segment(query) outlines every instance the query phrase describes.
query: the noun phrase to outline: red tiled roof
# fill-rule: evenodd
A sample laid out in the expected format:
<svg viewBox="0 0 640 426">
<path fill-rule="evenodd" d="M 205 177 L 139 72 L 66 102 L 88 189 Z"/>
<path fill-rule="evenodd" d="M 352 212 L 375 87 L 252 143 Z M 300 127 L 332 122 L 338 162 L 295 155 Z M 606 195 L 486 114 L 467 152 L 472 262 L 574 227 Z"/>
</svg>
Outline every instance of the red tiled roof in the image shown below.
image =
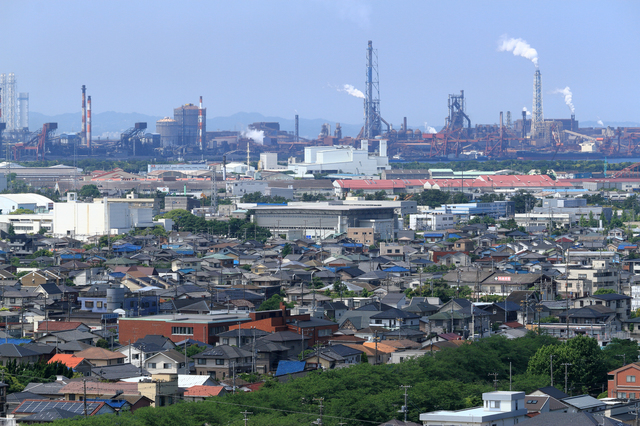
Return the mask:
<svg viewBox="0 0 640 426">
<path fill-rule="evenodd" d="M 505 322 L 504 325 L 514 329 L 521 328 L 522 328 L 525 326 L 520 323 L 515 321 L 511 321 L 509 322 Z"/>
<path fill-rule="evenodd" d="M 57 362 L 59 362 L 63 364 L 69 368 L 74 369 L 78 364 L 85 359 L 81 357 L 77 357 L 72 354 L 56 354 L 47 362 L 50 364 Z"/>
<path fill-rule="evenodd" d="M 248 389 L 252 391 L 256 391 L 260 389 L 264 384 L 266 382 L 257 382 L 259 383 L 255 383 L 244 385 L 243 387 Z"/>
<path fill-rule="evenodd" d="M 187 388 L 183 396 L 201 396 L 205 397 L 210 396 L 217 396 L 223 391 L 224 387 L 222 386 L 214 386 L 198 385 Z"/>
</svg>

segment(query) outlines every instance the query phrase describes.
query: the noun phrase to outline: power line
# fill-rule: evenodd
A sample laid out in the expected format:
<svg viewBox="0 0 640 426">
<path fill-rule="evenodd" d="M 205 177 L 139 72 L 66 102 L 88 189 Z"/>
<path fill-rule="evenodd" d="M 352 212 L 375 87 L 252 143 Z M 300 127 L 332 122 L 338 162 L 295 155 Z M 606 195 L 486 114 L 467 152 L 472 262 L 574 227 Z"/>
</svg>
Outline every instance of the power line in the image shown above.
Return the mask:
<svg viewBox="0 0 640 426">
<path fill-rule="evenodd" d="M 209 399 L 208 401 L 219 404 L 229 405 L 241 407 L 265 410 L 275 411 L 292 414 L 301 414 L 307 416 L 312 416 L 317 417 L 318 413 L 296 411 L 256 406 L 226 402 Z M 348 418 L 341 416 L 334 416 L 323 414 L 323 418 L 328 418 L 340 420 L 347 420 L 351 421 L 368 423 L 378 425 L 381 423 L 378 421 L 372 421 L 360 419 L 352 418 Z"/>
</svg>

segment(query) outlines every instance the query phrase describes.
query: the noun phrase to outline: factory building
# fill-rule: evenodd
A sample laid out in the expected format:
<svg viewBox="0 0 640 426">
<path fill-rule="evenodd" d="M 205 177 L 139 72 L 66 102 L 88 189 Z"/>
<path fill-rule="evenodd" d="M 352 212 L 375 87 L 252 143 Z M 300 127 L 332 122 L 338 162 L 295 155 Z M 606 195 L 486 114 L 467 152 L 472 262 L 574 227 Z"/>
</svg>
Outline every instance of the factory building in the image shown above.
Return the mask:
<svg viewBox="0 0 640 426">
<path fill-rule="evenodd" d="M 384 170 L 390 170 L 387 154 L 387 140 L 380 140 L 380 146 L 378 155 L 369 153 L 367 140 L 362 140 L 360 150 L 351 146 L 319 146 L 305 147 L 304 152 L 304 163 L 289 163 L 288 169 L 294 171 L 296 175 L 300 177 L 312 175 L 316 173 L 337 173 L 373 175 L 381 173 Z"/>
<path fill-rule="evenodd" d="M 193 104 L 190 103 L 174 109 L 174 119 L 178 129 L 179 141 L 178 145 L 196 146 L 198 142 L 198 127 L 200 108 Z M 203 134 L 206 134 L 206 109 L 202 109 L 203 125 Z"/>
<path fill-rule="evenodd" d="M 349 228 L 372 228 L 375 233 L 379 234 L 381 239 L 393 239 L 398 228 L 398 217 L 392 204 L 383 202 L 371 203 L 351 202 L 353 203 L 341 202 L 299 203 L 294 202 L 287 205 L 257 205 L 251 208 L 254 212 L 251 220 L 259 226 L 267 228 L 273 233 L 278 234 L 294 230 L 301 231 L 305 237 L 313 239 L 339 233 L 346 233 Z"/>
<path fill-rule="evenodd" d="M 496 219 L 513 217 L 515 213 L 515 203 L 512 201 L 497 201 L 490 203 L 472 203 L 446 204 L 436 208 L 431 208 L 424 206 L 419 207 L 421 214 L 434 214 L 453 215 L 461 219 L 469 219 L 474 216 L 488 216 Z"/>
<path fill-rule="evenodd" d="M 58 237 L 69 236 L 84 241 L 93 236 L 110 234 L 114 235 L 126 233 L 137 227 L 154 227 L 152 209 L 146 207 L 136 208 L 128 203 L 121 203 L 111 202 L 106 199 L 98 199 L 91 203 L 78 202 L 76 193 L 67 193 L 67 203 L 55 203 L 53 211 L 53 234 Z"/>
<path fill-rule="evenodd" d="M 36 213 L 47 213 L 54 208 L 54 202 L 48 198 L 38 194 L 2 194 L 0 197 L 0 208 L 1 214 L 6 215 L 11 213 L 19 209 L 26 209 L 34 211 Z"/>
</svg>

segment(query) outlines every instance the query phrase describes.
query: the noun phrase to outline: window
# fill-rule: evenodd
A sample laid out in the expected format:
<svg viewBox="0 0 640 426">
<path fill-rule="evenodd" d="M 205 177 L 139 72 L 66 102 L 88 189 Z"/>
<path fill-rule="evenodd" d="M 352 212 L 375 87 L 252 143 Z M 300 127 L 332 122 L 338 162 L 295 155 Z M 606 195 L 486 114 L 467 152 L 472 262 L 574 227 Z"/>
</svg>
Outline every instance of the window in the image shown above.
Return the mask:
<svg viewBox="0 0 640 426">
<path fill-rule="evenodd" d="M 395 249 L 395 253 L 400 253 L 400 250 L 399 249 Z"/>
<path fill-rule="evenodd" d="M 193 335 L 193 327 L 172 327 L 172 334 L 177 335 Z"/>
<path fill-rule="evenodd" d="M 85 301 L 85 307 L 88 308 L 93 308 L 94 306 L 94 302 L 92 301 Z"/>
<path fill-rule="evenodd" d="M 225 364 L 224 359 L 216 359 L 215 362 L 216 365 L 223 365 Z"/>
<path fill-rule="evenodd" d="M 164 363 L 163 366 L 164 369 L 171 369 L 172 367 L 172 363 Z"/>
<path fill-rule="evenodd" d="M 204 358 L 198 358 L 197 360 L 197 364 L 200 365 L 206 365 L 206 359 Z"/>
<path fill-rule="evenodd" d="M 223 344 L 228 345 L 229 343 L 229 339 L 227 338 L 223 338 Z"/>
<path fill-rule="evenodd" d="M 156 363 L 149 363 L 147 364 L 148 368 L 150 368 L 155 369 L 156 367 Z"/>
<path fill-rule="evenodd" d="M 489 400 L 489 408 L 500 408 L 500 401 Z"/>
<path fill-rule="evenodd" d="M 135 360 L 139 359 L 139 354 L 133 354 L 132 357 L 132 359 L 137 359 Z"/>
<path fill-rule="evenodd" d="M 96 303 L 96 307 L 98 308 L 102 308 L 103 302 L 101 301 L 97 301 Z"/>
<path fill-rule="evenodd" d="M 626 375 L 626 382 L 629 383 L 635 383 L 636 381 L 636 376 L 632 375 L 628 375 L 627 377 Z"/>
<path fill-rule="evenodd" d="M 325 336 L 329 336 L 333 335 L 333 331 L 330 329 L 321 329 L 319 330 L 318 331 L 318 336 L 321 337 Z"/>
<path fill-rule="evenodd" d="M 617 394 L 617 398 L 620 399 L 626 399 L 626 393 L 624 392 L 618 392 Z"/>
</svg>

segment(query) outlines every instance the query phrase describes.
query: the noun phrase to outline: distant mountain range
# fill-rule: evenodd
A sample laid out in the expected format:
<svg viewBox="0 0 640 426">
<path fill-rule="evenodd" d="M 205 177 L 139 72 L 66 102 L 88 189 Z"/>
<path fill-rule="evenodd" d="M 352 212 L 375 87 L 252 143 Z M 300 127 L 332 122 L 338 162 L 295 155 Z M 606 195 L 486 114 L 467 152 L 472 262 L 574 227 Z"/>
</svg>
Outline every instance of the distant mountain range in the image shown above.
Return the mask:
<svg viewBox="0 0 640 426">
<path fill-rule="evenodd" d="M 116 137 L 122 132 L 131 127 L 137 122 L 147 122 L 149 132 L 155 132 L 155 122 L 164 117 L 158 116 L 153 116 L 137 113 L 104 112 L 92 115 L 92 132 L 95 137 Z M 226 117 L 213 117 L 206 120 L 207 131 L 222 130 L 245 130 L 249 124 L 256 122 L 280 122 L 280 130 L 294 132 L 294 118 L 288 118 L 265 116 L 259 113 L 251 113 L 242 112 Z M 58 134 L 69 132 L 79 132 L 81 127 L 81 113 L 68 113 L 50 116 L 35 112 L 30 112 L 30 129 L 40 128 L 45 122 L 58 122 Z M 320 132 L 322 124 L 327 123 L 331 125 L 331 133 L 335 128 L 336 123 L 321 119 L 311 119 L 299 118 L 299 132 L 301 137 L 310 138 L 316 138 Z M 361 129 L 362 125 L 341 123 L 343 136 L 357 136 Z"/>
</svg>

